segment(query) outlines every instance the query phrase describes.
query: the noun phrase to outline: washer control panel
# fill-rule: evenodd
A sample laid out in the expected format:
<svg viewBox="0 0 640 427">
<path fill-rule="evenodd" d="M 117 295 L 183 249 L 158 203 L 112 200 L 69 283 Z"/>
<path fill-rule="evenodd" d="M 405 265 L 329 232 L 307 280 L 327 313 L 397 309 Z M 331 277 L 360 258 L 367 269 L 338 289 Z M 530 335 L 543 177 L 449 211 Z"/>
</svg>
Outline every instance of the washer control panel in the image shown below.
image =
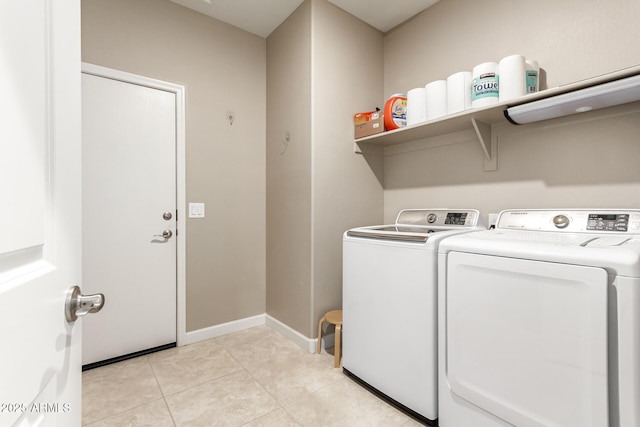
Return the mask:
<svg viewBox="0 0 640 427">
<path fill-rule="evenodd" d="M 453 228 L 460 227 L 475 227 L 479 225 L 480 218 L 479 211 L 471 209 L 461 209 L 457 210 L 451 209 L 404 209 L 398 215 L 396 221 L 396 225 L 401 226 L 418 226 L 441 227 Z"/>
<path fill-rule="evenodd" d="M 535 210 L 506 210 L 500 213 L 496 227 L 500 229 L 513 229 L 542 231 L 571 232 L 595 232 L 640 234 L 640 210 L 602 209 L 552 210 L 533 209 Z"/>
</svg>

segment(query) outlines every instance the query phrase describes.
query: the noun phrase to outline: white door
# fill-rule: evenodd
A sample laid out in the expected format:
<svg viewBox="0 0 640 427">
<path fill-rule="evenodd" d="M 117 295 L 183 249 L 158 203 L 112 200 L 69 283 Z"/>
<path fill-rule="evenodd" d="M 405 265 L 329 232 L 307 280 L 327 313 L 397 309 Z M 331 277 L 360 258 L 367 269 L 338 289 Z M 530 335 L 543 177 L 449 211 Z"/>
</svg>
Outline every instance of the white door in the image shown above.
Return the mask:
<svg viewBox="0 0 640 427">
<path fill-rule="evenodd" d="M 176 93 L 89 74 L 82 73 L 83 197 L 83 280 L 86 292 L 103 292 L 108 302 L 99 316 L 85 319 L 83 339 L 83 364 L 90 364 L 177 342 L 176 341 Z"/>
<path fill-rule="evenodd" d="M 0 122 L 0 222 L 2 229 L 0 240 L 0 335 L 2 342 L 0 353 L 0 426 L 79 426 L 81 421 L 81 321 L 66 322 L 64 309 L 67 292 L 72 285 L 79 285 L 81 278 L 81 235 L 80 58 L 80 2 L 76 0 L 27 1 L 21 0 L 1 0 L 0 5 Z"/>
</svg>

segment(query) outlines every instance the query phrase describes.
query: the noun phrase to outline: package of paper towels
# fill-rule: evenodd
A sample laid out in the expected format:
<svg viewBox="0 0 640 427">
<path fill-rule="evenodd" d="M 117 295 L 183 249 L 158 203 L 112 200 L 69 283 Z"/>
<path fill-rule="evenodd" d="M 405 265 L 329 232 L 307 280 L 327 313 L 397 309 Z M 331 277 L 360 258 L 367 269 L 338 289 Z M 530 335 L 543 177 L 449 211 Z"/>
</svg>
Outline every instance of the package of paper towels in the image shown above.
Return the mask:
<svg viewBox="0 0 640 427">
<path fill-rule="evenodd" d="M 447 114 L 456 113 L 471 108 L 471 91 L 472 73 L 468 71 L 463 71 L 450 75 L 447 79 Z"/>
<path fill-rule="evenodd" d="M 426 89 L 422 87 L 412 89 L 407 92 L 407 110 L 406 117 L 408 126 L 422 122 L 427 120 L 426 115 Z"/>
<path fill-rule="evenodd" d="M 446 80 L 438 80 L 429 83 L 425 86 L 426 92 L 426 116 L 427 120 L 438 118 L 447 114 L 447 84 Z"/>
<path fill-rule="evenodd" d="M 540 68 L 538 62 L 534 60 L 526 60 L 526 83 L 527 93 L 534 93 L 539 91 L 539 70 Z"/>
<path fill-rule="evenodd" d="M 472 108 L 480 107 L 496 103 L 499 101 L 499 65 L 495 62 L 485 62 L 474 67 L 472 74 L 473 79 L 471 89 L 471 96 Z"/>
<path fill-rule="evenodd" d="M 499 83 L 499 101 L 502 102 L 511 99 L 523 96 L 527 93 L 526 82 L 526 58 L 522 55 L 517 54 L 508 56 L 500 60 L 499 65 L 499 72 L 500 76 Z"/>
</svg>

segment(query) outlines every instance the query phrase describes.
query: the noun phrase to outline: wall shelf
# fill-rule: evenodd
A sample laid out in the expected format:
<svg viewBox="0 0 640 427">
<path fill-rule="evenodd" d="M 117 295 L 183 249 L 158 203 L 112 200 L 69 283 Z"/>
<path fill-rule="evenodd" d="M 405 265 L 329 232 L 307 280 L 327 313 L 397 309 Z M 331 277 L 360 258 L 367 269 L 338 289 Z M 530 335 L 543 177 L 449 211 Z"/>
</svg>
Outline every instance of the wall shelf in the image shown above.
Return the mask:
<svg viewBox="0 0 640 427">
<path fill-rule="evenodd" d="M 472 128 L 472 121 L 488 124 L 500 122 L 505 120 L 503 112 L 507 104 L 496 104 L 491 106 L 473 109 L 427 121 L 414 125 L 373 135 L 355 140 L 357 144 L 361 143 L 384 146 L 390 146 L 421 139 L 442 135 Z"/>
<path fill-rule="evenodd" d="M 504 110 L 511 107 L 555 96 L 634 75 L 640 74 L 640 65 L 596 77 L 542 91 L 488 106 L 466 110 L 462 112 L 449 115 L 410 126 L 358 139 L 354 143 L 354 153 L 363 154 L 363 145 L 386 147 L 434 137 L 465 130 L 473 129 L 484 154 L 485 159 L 485 170 L 496 170 L 497 164 L 495 160 L 497 144 L 492 134 L 492 125 L 506 122 Z"/>
<path fill-rule="evenodd" d="M 462 112 L 442 117 L 403 128 L 366 137 L 355 140 L 354 147 L 354 153 L 362 154 L 364 149 L 360 144 L 386 147 L 448 134 L 469 129 L 473 129 L 484 154 L 484 169 L 488 171 L 497 169 L 496 154 L 496 143 L 492 134 L 492 124 L 505 121 L 504 112 L 505 108 L 514 104 L 499 103 L 490 106 L 466 110 Z"/>
</svg>

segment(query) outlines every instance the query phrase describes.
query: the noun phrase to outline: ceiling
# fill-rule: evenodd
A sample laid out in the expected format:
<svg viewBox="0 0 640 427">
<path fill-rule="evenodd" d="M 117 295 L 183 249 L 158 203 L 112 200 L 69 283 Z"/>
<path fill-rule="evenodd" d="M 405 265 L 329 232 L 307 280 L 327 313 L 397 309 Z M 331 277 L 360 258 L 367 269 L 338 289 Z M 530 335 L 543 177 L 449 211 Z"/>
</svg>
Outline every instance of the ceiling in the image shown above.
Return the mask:
<svg viewBox="0 0 640 427">
<path fill-rule="evenodd" d="M 265 38 L 283 22 L 304 0 L 170 0 L 173 2 L 230 24 L 257 35 Z M 436 3 L 439 0 L 404 0 L 400 1 L 378 0 L 327 0 L 330 2 L 383 32 L 387 31 Z"/>
</svg>

